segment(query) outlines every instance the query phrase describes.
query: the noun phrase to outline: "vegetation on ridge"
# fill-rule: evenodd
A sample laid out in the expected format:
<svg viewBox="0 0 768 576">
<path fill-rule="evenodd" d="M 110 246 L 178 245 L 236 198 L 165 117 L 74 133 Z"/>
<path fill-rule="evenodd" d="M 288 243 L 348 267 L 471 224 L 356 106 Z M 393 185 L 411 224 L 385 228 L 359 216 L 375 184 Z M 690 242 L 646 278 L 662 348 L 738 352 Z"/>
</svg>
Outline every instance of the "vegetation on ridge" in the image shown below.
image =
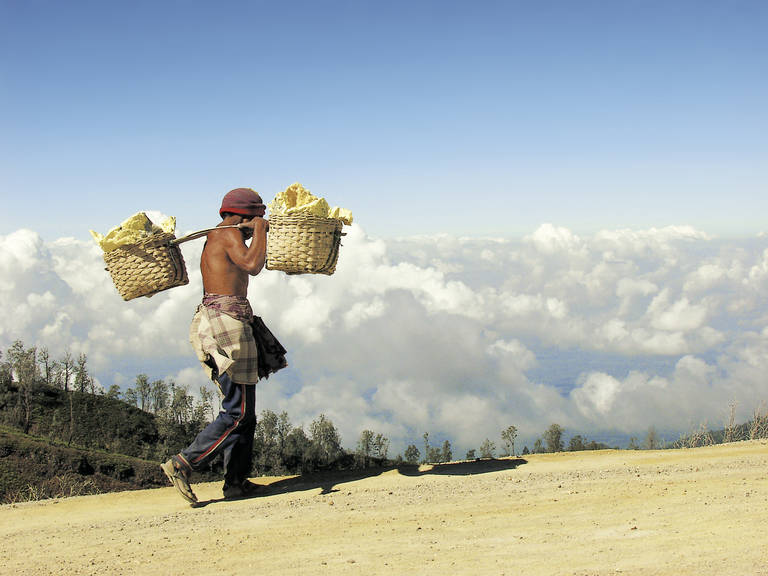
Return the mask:
<svg viewBox="0 0 768 576">
<path fill-rule="evenodd" d="M 199 400 L 170 380 L 151 380 L 144 374 L 137 375 L 134 387 L 122 391 L 115 385 L 106 391 L 98 388 L 88 371 L 85 353 L 74 359 L 68 351 L 59 359 L 51 359 L 46 348 L 27 348 L 18 340 L 0 358 L 0 502 L 72 495 L 166 485 L 157 463 L 187 446 L 202 427 L 216 415 L 212 392 L 201 387 Z M 455 456 L 449 439 L 432 446 L 429 432 L 423 433 L 423 452 L 413 443 L 401 454 L 390 460 L 388 438 L 367 428 L 361 432 L 354 452 L 343 449 L 339 432 L 323 413 L 308 428 L 291 424 L 288 414 L 265 410 L 258 416 L 254 442 L 254 475 L 278 476 L 310 473 L 318 470 L 364 468 L 389 465 L 450 462 Z M 742 440 L 768 437 L 768 411 L 757 409 L 751 422 L 737 425 L 734 421 L 734 408 L 731 404 L 730 421 L 720 430 L 707 430 L 704 426 L 672 442 L 665 442 L 651 426 L 643 442 L 630 438 L 628 449 L 648 449 L 692 447 Z M 566 441 L 564 428 L 555 422 L 534 442 L 532 451 L 526 445 L 520 454 L 607 449 L 609 445 L 575 434 Z M 517 427 L 509 426 L 501 432 L 500 457 L 516 456 Z M 487 437 L 478 449 L 467 450 L 466 460 L 496 458 L 497 443 Z M 219 457 L 196 480 L 220 478 L 221 462 Z"/>
</svg>

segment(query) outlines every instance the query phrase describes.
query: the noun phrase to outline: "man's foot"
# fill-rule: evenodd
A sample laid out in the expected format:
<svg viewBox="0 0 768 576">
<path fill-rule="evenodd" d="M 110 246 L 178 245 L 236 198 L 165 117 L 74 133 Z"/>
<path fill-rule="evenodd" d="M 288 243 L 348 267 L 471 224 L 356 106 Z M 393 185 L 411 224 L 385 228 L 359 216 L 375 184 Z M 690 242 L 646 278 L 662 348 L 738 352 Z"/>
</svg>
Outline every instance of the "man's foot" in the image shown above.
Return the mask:
<svg viewBox="0 0 768 576">
<path fill-rule="evenodd" d="M 170 459 L 162 464 L 161 468 L 173 485 L 184 499 L 194 507 L 198 501 L 189 483 L 188 472 L 178 461 L 174 456 Z"/>
<path fill-rule="evenodd" d="M 239 484 L 234 484 L 230 485 L 225 482 L 223 489 L 223 494 L 225 499 L 234 499 L 249 498 L 258 495 L 266 490 L 266 486 L 255 484 L 246 479 Z"/>
</svg>

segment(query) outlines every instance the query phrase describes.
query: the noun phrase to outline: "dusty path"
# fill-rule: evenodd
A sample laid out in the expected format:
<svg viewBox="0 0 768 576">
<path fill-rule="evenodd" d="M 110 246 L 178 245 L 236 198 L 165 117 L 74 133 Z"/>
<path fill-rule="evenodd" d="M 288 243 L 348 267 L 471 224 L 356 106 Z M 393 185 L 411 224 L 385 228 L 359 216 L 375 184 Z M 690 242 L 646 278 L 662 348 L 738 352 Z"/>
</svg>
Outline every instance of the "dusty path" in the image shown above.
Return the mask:
<svg viewBox="0 0 768 576">
<path fill-rule="evenodd" d="M 573 575 L 768 575 L 768 441 L 755 441 L 691 450 L 663 451 L 608 451 L 529 456 L 525 461 L 502 461 L 447 465 L 408 473 L 393 470 L 367 477 L 316 479 L 303 483 L 287 479 L 257 479 L 271 484 L 271 492 L 259 498 L 230 502 L 219 501 L 220 483 L 196 485 L 200 500 L 215 500 L 200 508 L 191 510 L 171 488 L 84 497 L 0 507 L 0 572 L 11 575 L 84 574 L 197 575 L 372 574 Z"/>
</svg>

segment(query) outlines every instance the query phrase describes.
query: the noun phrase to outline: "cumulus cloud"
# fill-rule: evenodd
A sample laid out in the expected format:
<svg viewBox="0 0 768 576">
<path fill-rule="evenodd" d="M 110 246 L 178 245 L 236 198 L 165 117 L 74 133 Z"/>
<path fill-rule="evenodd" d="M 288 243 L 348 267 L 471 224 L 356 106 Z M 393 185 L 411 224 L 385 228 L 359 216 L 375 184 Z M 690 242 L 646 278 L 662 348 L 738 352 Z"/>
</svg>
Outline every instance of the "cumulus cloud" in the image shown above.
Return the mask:
<svg viewBox="0 0 768 576">
<path fill-rule="evenodd" d="M 600 431 L 639 432 L 653 425 L 660 429 L 685 429 L 692 421 L 717 423 L 731 401 L 739 404 L 742 418 L 768 396 L 764 375 L 768 369 L 768 239 L 721 242 L 687 226 L 644 230 L 608 230 L 583 238 L 562 227 L 544 224 L 523 239 L 453 237 L 449 235 L 384 240 L 369 237 L 358 224 L 347 227 L 337 271 L 333 276 L 290 276 L 267 270 L 251 281 L 248 298 L 289 351 L 290 367 L 258 385 L 259 407 L 288 412 L 295 424 L 308 424 L 323 412 L 339 427 L 346 446 L 353 447 L 362 428 L 374 429 L 390 437 L 394 451 L 419 441 L 426 430 L 435 441 L 448 437 L 458 451 L 478 446 L 486 436 L 493 440 L 511 423 L 517 426 L 523 439 L 537 436 L 553 421 L 571 430 L 598 436 Z M 188 325 L 203 289 L 197 265 L 203 240 L 182 245 L 191 283 L 152 297 L 123 302 L 106 274 L 100 250 L 92 241 L 66 238 L 46 243 L 32 230 L 19 230 L 0 238 L 0 344 L 4 349 L 16 339 L 47 347 L 55 358 L 67 350 L 85 354 L 101 386 L 129 387 L 139 372 L 154 378 L 172 378 L 195 394 L 206 382 L 188 343 Z"/>
</svg>

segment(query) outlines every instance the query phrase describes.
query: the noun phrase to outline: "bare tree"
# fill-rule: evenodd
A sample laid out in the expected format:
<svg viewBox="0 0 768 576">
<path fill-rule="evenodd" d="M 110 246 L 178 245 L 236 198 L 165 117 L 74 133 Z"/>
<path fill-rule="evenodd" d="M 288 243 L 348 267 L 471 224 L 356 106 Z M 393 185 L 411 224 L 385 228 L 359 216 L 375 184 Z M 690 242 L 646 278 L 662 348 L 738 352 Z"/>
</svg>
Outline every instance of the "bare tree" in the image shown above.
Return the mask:
<svg viewBox="0 0 768 576">
<path fill-rule="evenodd" d="M 63 357 L 57 362 L 57 382 L 60 388 L 68 392 L 69 390 L 69 386 L 75 372 L 75 362 L 68 348 L 65 352 Z"/>
<path fill-rule="evenodd" d="M 505 445 L 505 450 L 503 456 L 514 456 L 515 452 L 514 447 L 515 440 L 517 435 L 517 427 L 511 425 L 501 433 L 501 437 Z"/>
<path fill-rule="evenodd" d="M 645 449 L 650 450 L 654 450 L 659 447 L 659 443 L 658 436 L 656 430 L 654 426 L 650 426 L 647 433 L 645 438 L 644 445 Z"/>
<path fill-rule="evenodd" d="M 55 364 L 51 359 L 47 348 L 43 346 L 38 350 L 38 362 L 40 374 L 43 382 L 46 386 L 52 386 L 53 382 L 53 373 Z"/>
</svg>

